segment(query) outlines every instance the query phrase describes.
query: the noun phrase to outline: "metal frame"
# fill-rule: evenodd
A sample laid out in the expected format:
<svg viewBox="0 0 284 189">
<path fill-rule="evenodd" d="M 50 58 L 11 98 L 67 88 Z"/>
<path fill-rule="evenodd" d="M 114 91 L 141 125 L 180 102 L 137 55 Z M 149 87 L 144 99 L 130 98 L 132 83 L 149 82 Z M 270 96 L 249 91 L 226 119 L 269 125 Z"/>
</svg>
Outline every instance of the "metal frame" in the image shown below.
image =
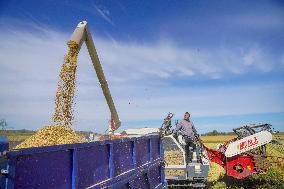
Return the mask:
<svg viewBox="0 0 284 189">
<path fill-rule="evenodd" d="M 209 162 L 208 157 L 205 150 L 202 150 L 202 154 L 201 161 L 199 164 L 196 159 L 191 163 L 190 162 L 187 166 L 185 159 L 185 151 L 183 147 L 181 145 L 172 135 L 169 135 L 164 137 L 165 138 L 170 138 L 182 152 L 183 154 L 183 165 L 167 165 L 165 166 L 165 170 L 183 170 L 185 171 L 185 175 L 181 177 L 176 177 L 172 176 L 164 177 L 168 180 L 175 181 L 181 180 L 179 181 L 192 182 L 196 180 L 196 179 L 199 180 L 199 179 L 203 181 L 208 179 L 207 178 L 209 169 Z M 196 152 L 194 152 L 195 154 L 195 158 L 196 156 Z M 202 183 L 198 183 L 201 184 L 202 186 Z"/>
</svg>

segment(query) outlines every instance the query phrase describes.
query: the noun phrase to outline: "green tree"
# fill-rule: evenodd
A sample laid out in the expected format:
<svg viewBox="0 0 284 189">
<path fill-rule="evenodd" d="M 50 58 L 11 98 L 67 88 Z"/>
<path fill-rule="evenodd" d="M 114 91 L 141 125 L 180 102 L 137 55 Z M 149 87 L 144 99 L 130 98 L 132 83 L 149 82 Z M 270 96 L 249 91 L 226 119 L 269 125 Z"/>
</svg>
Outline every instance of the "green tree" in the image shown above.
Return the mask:
<svg viewBox="0 0 284 189">
<path fill-rule="evenodd" d="M 213 130 L 212 132 L 212 136 L 213 134 L 214 136 L 219 134 L 217 130 Z"/>
</svg>

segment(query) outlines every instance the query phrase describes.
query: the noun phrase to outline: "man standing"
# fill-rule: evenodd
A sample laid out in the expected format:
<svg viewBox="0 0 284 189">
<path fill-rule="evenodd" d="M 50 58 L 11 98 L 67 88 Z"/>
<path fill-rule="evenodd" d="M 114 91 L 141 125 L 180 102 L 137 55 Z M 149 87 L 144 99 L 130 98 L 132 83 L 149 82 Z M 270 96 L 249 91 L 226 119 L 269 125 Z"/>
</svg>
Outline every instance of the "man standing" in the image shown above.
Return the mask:
<svg viewBox="0 0 284 189">
<path fill-rule="evenodd" d="M 173 132 L 174 135 L 177 135 L 178 132 L 182 135 L 186 144 L 185 147 L 186 158 L 186 162 L 188 163 L 192 161 L 193 151 L 195 148 L 195 143 L 194 145 L 195 138 L 197 134 L 196 130 L 193 124 L 189 119 L 190 118 L 190 114 L 189 112 L 185 112 L 184 117 L 184 119 L 176 125 L 176 127 Z"/>
</svg>

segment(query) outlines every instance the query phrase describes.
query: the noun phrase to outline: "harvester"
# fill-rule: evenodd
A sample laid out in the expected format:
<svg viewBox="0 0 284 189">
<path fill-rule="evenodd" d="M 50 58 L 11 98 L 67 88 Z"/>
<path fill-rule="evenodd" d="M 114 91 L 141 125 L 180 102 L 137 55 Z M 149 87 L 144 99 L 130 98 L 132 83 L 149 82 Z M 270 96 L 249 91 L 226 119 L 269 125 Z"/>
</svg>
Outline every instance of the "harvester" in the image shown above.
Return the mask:
<svg viewBox="0 0 284 189">
<path fill-rule="evenodd" d="M 271 125 L 265 124 L 251 127 L 247 126 L 235 129 L 236 138 L 218 146 L 217 150 L 208 149 L 199 137 L 197 137 L 195 150 L 193 156 L 192 162 L 186 162 L 185 151 L 181 136 L 174 137 L 170 131 L 173 114 L 169 114 L 165 120 L 165 123 L 161 129 L 140 129 L 138 133 L 133 130 L 128 130 L 124 136 L 120 137 L 113 137 L 113 132 L 119 128 L 121 124 L 112 98 L 86 21 L 83 21 L 78 24 L 69 41 L 75 42 L 80 48 L 84 42 L 87 46 L 90 56 L 111 114 L 109 129 L 110 137 L 103 137 L 98 141 L 94 141 L 82 143 L 39 147 L 26 148 L 14 150 L 8 150 L 7 141 L 5 140 L 0 143 L 1 154 L 0 155 L 0 188 L 11 189 L 23 188 L 24 189 L 56 189 L 111 188 L 133 189 L 142 188 L 166 188 L 169 186 L 180 186 L 205 187 L 205 183 L 207 179 L 210 161 L 216 162 L 223 167 L 228 175 L 239 179 L 243 179 L 254 173 L 264 173 L 268 168 L 269 158 L 276 157 L 267 154 L 268 149 L 272 149 L 268 144 L 280 146 L 280 144 L 272 139 L 272 134 Z M 166 154 L 168 150 L 181 152 L 181 163 L 178 165 L 170 163 L 164 160 L 164 153 Z M 164 175 L 169 171 L 179 171 L 174 175 Z M 275 163 L 283 163 L 282 159 L 276 158 Z"/>
<path fill-rule="evenodd" d="M 271 167 L 284 163 L 284 156 L 283 145 L 277 140 L 273 139 L 272 134 L 277 134 L 272 128 L 270 124 L 247 125 L 233 129 L 237 137 L 218 145 L 216 150 L 208 148 L 197 134 L 196 139 L 196 148 L 194 149 L 192 162 L 186 162 L 186 155 L 181 134 L 175 138 L 171 133 L 171 119 L 174 115 L 170 112 L 165 119 L 161 128 L 162 140 L 164 144 L 164 153 L 167 153 L 172 156 L 174 151 L 175 157 L 180 157 L 180 162 L 176 161 L 172 162 L 170 161 L 165 163 L 165 171 L 172 171 L 165 175 L 165 177 L 169 186 L 177 187 L 179 186 L 184 187 L 188 186 L 199 187 L 204 187 L 207 180 L 209 168 L 209 163 L 212 162 L 216 163 L 223 167 L 226 175 L 238 179 L 244 179 L 254 174 L 259 174 L 264 173 Z"/>
</svg>

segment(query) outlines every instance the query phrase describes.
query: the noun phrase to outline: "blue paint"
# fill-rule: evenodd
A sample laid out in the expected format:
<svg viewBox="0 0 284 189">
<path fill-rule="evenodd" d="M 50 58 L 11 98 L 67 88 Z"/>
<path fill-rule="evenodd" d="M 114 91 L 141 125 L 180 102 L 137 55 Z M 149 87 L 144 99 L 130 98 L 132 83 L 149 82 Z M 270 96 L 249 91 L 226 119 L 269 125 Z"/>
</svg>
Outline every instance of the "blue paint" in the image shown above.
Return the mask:
<svg viewBox="0 0 284 189">
<path fill-rule="evenodd" d="M 153 158 L 152 149 L 152 143 L 150 138 L 149 141 L 149 159 L 151 162 Z"/>
<path fill-rule="evenodd" d="M 132 143 L 132 162 L 135 168 L 137 167 L 136 154 L 136 144 L 134 140 Z"/>
<path fill-rule="evenodd" d="M 70 154 L 71 155 L 72 165 L 72 181 L 71 179 L 72 183 L 72 189 L 74 189 L 78 188 L 77 185 L 76 181 L 77 173 L 77 158 L 76 153 L 77 155 L 77 151 L 76 149 L 72 149 Z"/>
<path fill-rule="evenodd" d="M 109 145 L 109 177 L 112 178 L 114 174 L 113 159 L 113 144 L 109 144 L 108 147 Z"/>
<path fill-rule="evenodd" d="M 9 146 L 8 139 L 6 137 L 2 136 L 0 136 L 0 152 L 8 151 L 9 150 Z"/>
<path fill-rule="evenodd" d="M 164 153 L 163 142 L 162 144 L 161 140 L 159 140 L 159 153 L 161 158 L 161 162 L 164 162 Z M 160 172 L 161 178 L 160 182 L 162 182 L 163 183 L 165 179 L 164 166 L 164 165 L 163 163 L 160 167 Z"/>
</svg>

